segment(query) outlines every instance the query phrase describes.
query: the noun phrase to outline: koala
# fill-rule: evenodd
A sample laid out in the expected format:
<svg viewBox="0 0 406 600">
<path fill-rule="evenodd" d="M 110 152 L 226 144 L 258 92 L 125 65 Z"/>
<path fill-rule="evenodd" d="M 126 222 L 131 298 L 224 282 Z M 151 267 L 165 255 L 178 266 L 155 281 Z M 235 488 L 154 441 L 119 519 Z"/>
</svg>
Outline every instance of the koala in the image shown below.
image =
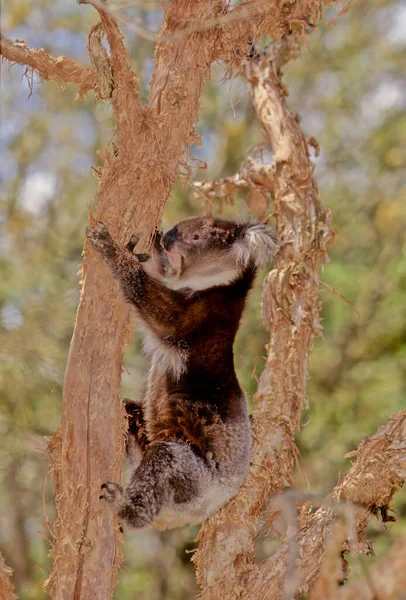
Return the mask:
<svg viewBox="0 0 406 600">
<path fill-rule="evenodd" d="M 125 399 L 129 425 L 127 450 L 131 460 L 131 476 L 124 492 L 118 483 L 103 482 L 101 497 L 111 504 L 122 523 L 134 528 L 156 527 L 164 529 L 202 522 L 212 515 L 232 498 L 246 479 L 250 463 L 251 435 L 246 397 L 237 380 L 233 359 L 233 345 L 246 299 L 258 268 L 273 258 L 277 248 L 275 233 L 267 226 L 257 222 L 236 222 L 204 216 L 185 219 L 163 235 L 157 235 L 150 255 L 133 253 L 139 237 L 132 236 L 125 248 L 113 240 L 106 226 L 101 221 L 85 231 L 92 247 L 101 254 L 121 287 L 125 300 L 135 308 L 143 338 L 144 349 L 149 359 L 149 370 L 145 394 L 142 402 Z"/>
</svg>

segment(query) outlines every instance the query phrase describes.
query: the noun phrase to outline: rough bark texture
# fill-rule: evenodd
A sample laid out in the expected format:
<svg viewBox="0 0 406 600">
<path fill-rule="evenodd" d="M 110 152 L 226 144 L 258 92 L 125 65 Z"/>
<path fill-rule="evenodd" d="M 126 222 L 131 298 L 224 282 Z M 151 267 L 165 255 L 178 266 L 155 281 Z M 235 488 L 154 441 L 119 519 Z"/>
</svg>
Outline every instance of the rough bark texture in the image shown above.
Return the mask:
<svg viewBox="0 0 406 600">
<path fill-rule="evenodd" d="M 323 6 L 327 6 L 335 0 L 301 0 L 297 2 L 286 2 L 282 0 L 251 0 L 242 3 L 231 10 L 224 11 L 223 16 L 213 19 L 208 19 L 203 23 L 193 24 L 189 23 L 186 31 L 191 31 L 197 26 L 200 31 L 213 31 L 216 35 L 216 46 L 214 59 L 222 60 L 231 65 L 237 66 L 244 59 L 247 49 L 247 42 L 253 38 L 259 39 L 262 35 L 267 34 L 277 41 L 283 35 L 291 31 L 303 34 L 308 28 L 309 22 L 313 22 L 322 17 Z"/>
<path fill-rule="evenodd" d="M 330 238 L 327 218 L 319 203 L 307 142 L 294 115 L 289 112 L 285 103 L 285 91 L 281 83 L 279 67 L 288 57 L 297 53 L 295 39 L 291 36 L 264 54 L 245 63 L 245 74 L 256 112 L 273 148 L 273 163 L 268 175 L 267 188 L 272 193 L 281 244 L 274 269 L 265 280 L 263 296 L 263 317 L 266 328 L 271 330 L 267 362 L 260 379 L 254 400 L 255 406 L 253 430 L 254 446 L 251 471 L 246 484 L 232 501 L 203 527 L 199 535 L 199 549 L 194 558 L 204 599 L 238 598 L 258 569 L 254 562 L 254 539 L 257 529 L 258 519 L 265 501 L 272 495 L 280 493 L 290 482 L 295 451 L 294 432 L 298 427 L 305 396 L 308 354 L 315 335 L 320 331 L 318 288 L 318 269 L 327 259 L 325 247 Z"/>
<path fill-rule="evenodd" d="M 2 554 L 0 552 L 0 600 L 14 600 L 16 597 L 13 592 L 14 587 L 11 581 L 12 570 L 5 564 Z"/>
<path fill-rule="evenodd" d="M 347 516 L 354 515 L 352 528 L 361 544 L 359 550 L 369 553 L 369 545 L 362 542 L 363 531 L 371 515 L 381 516 L 383 520 L 390 520 L 387 514 L 392 497 L 402 486 L 406 478 L 406 410 L 393 415 L 389 422 L 380 428 L 376 434 L 364 440 L 352 455 L 356 457 L 356 461 L 329 496 L 329 504 L 321 507 L 312 515 L 306 510 L 302 511 L 298 524 L 298 538 L 289 546 L 297 548 L 297 560 L 293 561 L 293 568 L 288 575 L 288 565 L 292 563 L 288 560 L 289 540 L 285 541 L 281 548 L 261 565 L 256 581 L 251 580 L 243 597 L 248 600 L 272 600 L 282 598 L 287 586 L 296 581 L 295 589 L 288 590 L 292 594 L 298 589 L 301 594 L 306 594 L 314 585 L 319 574 L 327 545 L 339 516 L 344 514 L 347 524 L 345 537 L 349 536 Z M 343 549 L 348 549 L 348 542 L 342 539 L 345 544 Z M 348 509 L 344 503 L 354 508 Z"/>
<path fill-rule="evenodd" d="M 52 458 L 57 515 L 54 527 L 56 539 L 52 552 L 54 568 L 46 586 L 55 598 L 110 598 L 116 584 L 116 572 L 121 561 L 120 536 L 116 525 L 108 510 L 99 500 L 100 483 L 107 480 L 119 481 L 121 476 L 124 425 L 120 401 L 120 383 L 122 356 L 131 336 L 129 312 L 104 264 L 96 254 L 85 247 L 85 256 L 82 269 L 83 287 L 65 379 L 62 425 L 50 444 Z M 193 126 L 197 121 L 202 82 L 209 76 L 210 61 L 198 32 L 183 40 L 158 44 L 151 98 L 148 106 L 142 108 L 137 89 L 137 80 L 129 65 L 129 58 L 122 43 L 122 36 L 111 14 L 100 10 L 102 22 L 110 48 L 110 61 L 114 86 L 112 101 L 120 137 L 117 143 L 118 157 L 104 153 L 105 164 L 101 171 L 96 218 L 106 223 L 115 238 L 125 242 L 135 230 L 140 233 L 144 247 L 161 215 L 162 209 L 177 178 L 179 165 L 186 146 L 196 140 Z M 200 19 L 215 15 L 222 5 L 208 0 L 192 4 L 188 2 L 171 3 L 166 6 L 164 32 L 172 32 L 178 27 L 180 16 L 187 19 L 193 9 L 193 18 Z"/>
</svg>

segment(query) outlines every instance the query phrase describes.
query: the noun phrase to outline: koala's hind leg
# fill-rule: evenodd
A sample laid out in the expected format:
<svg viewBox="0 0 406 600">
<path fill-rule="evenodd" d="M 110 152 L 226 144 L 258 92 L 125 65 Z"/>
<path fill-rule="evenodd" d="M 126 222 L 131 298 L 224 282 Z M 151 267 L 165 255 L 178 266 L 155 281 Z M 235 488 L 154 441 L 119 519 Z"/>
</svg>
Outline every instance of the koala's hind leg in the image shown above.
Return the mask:
<svg viewBox="0 0 406 600">
<path fill-rule="evenodd" d="M 142 461 L 132 474 L 130 481 L 124 493 L 118 484 L 108 482 L 102 485 L 102 497 L 112 505 L 120 520 L 135 528 L 143 528 L 152 523 L 159 515 L 162 509 L 169 505 L 173 508 L 177 504 L 188 503 L 199 494 L 205 485 L 205 479 L 210 476 L 208 469 L 203 460 L 199 457 L 184 443 L 168 442 L 154 442 L 147 445 Z"/>
</svg>

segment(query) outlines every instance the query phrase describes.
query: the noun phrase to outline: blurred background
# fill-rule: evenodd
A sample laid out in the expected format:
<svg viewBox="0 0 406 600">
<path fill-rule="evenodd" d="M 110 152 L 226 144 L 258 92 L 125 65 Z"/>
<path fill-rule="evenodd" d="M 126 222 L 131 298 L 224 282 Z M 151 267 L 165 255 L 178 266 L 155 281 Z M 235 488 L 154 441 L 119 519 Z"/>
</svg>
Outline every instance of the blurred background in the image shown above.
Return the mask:
<svg viewBox="0 0 406 600">
<path fill-rule="evenodd" d="M 321 281 L 324 339 L 317 339 L 311 357 L 308 390 L 309 403 L 297 441 L 301 455 L 301 471 L 294 476 L 297 489 L 322 494 L 328 493 L 351 462 L 343 457 L 405 404 L 406 390 L 406 177 L 406 93 L 402 70 L 406 62 L 406 4 L 400 0 L 373 0 L 353 6 L 348 14 L 327 25 L 338 11 L 332 7 L 297 61 L 285 67 L 285 82 L 290 90 L 289 106 L 300 115 L 305 134 L 318 139 L 321 155 L 314 159 L 321 200 L 333 213 L 337 236 Z M 79 271 L 88 207 L 97 188 L 90 167 L 99 163 L 95 151 L 109 146 L 114 135 L 114 119 L 108 104 L 94 105 L 92 92 L 85 102 L 74 102 L 75 85 L 59 91 L 55 83 L 41 83 L 23 68 L 2 63 L 1 120 L 0 358 L 0 547 L 7 564 L 14 569 L 16 591 L 21 600 L 46 598 L 40 587 L 49 570 L 49 534 L 43 513 L 52 521 L 53 512 L 44 437 L 53 433 L 60 423 L 63 378 L 79 295 Z M 204 88 L 199 128 L 205 147 L 191 150 L 192 181 L 234 174 L 251 148 L 264 140 L 242 79 L 236 78 L 223 84 L 224 67 L 215 66 L 212 80 Z M 127 533 L 124 560 L 116 599 L 187 600 L 198 592 L 190 562 L 197 527 L 165 532 Z M 41 47 L 55 56 L 66 55 L 90 65 L 86 49 L 88 29 L 98 20 L 94 8 L 60 0 L 17 0 L 2 6 L 2 32 L 14 39 L 25 40 L 31 47 Z M 163 17 L 159 1 L 126 2 L 124 13 L 118 13 L 145 101 L 153 68 L 154 43 L 149 32 L 157 32 Z M 257 385 L 252 371 L 261 372 L 267 339 L 260 318 L 261 280 L 252 292 L 235 348 L 239 379 L 251 398 Z M 401 530 L 406 530 L 406 497 L 400 493 L 393 503 L 397 519 L 385 533 L 380 522 L 372 522 L 369 531 L 377 556 L 382 556 Z M 202 210 L 201 200 L 194 200 L 192 186 L 179 183 L 172 195 L 164 214 L 164 228 Z M 145 376 L 145 363 L 136 337 L 125 358 L 129 373 L 123 376 L 123 394 L 138 398 Z M 279 541 L 266 531 L 257 541 L 260 559 L 273 551 Z M 226 212 L 241 218 L 248 213 L 240 197 Z M 355 574 L 369 568 L 374 559 L 368 558 L 355 565 Z M 199 170 L 200 160 L 207 163 L 208 171 Z"/>
</svg>

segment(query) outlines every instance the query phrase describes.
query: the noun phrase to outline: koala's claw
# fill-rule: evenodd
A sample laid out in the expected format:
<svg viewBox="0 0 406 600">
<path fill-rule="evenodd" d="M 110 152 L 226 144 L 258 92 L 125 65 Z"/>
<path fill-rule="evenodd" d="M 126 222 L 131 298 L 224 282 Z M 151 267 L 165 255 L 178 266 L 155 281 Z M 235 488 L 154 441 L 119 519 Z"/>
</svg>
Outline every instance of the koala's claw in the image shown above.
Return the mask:
<svg viewBox="0 0 406 600">
<path fill-rule="evenodd" d="M 122 500 L 123 494 L 123 489 L 119 484 L 111 482 L 106 482 L 101 485 L 101 489 L 104 493 L 98 498 L 106 500 L 110 504 L 118 503 Z"/>
<path fill-rule="evenodd" d="M 114 248 L 115 244 L 107 228 L 103 223 L 99 221 L 91 228 L 91 227 L 86 228 L 86 235 L 89 241 L 93 247 L 98 251 L 103 254 L 110 254 Z"/>
<path fill-rule="evenodd" d="M 135 248 L 140 240 L 140 236 L 136 235 L 138 234 L 133 234 L 130 239 L 126 246 L 127 251 L 129 251 L 132 255 Z M 136 253 L 135 256 L 138 260 L 140 262 L 145 262 L 150 259 L 150 255 L 146 253 Z"/>
<path fill-rule="evenodd" d="M 142 254 L 137 254 L 135 255 L 140 263 L 145 262 L 149 260 L 150 259 L 150 255 L 147 253 L 140 253 Z"/>
<path fill-rule="evenodd" d="M 133 252 L 134 249 L 137 245 L 140 239 L 140 238 L 137 234 L 133 234 L 130 239 L 126 246 L 126 248 L 129 252 Z"/>
</svg>

